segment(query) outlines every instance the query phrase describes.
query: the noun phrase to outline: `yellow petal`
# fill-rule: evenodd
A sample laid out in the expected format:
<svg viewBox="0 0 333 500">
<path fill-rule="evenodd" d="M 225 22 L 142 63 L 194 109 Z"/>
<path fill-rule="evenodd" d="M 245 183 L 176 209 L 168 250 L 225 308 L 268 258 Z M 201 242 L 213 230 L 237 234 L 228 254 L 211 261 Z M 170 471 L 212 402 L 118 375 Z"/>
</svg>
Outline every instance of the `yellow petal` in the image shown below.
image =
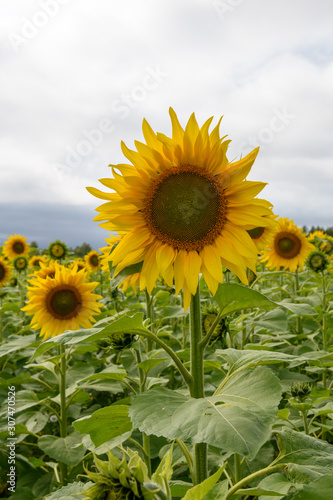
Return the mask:
<svg viewBox="0 0 333 500">
<path fill-rule="evenodd" d="M 193 295 L 196 293 L 198 285 L 198 281 L 202 260 L 199 254 L 195 251 L 189 251 L 185 257 L 185 275 L 186 283 L 190 291 Z"/>
</svg>

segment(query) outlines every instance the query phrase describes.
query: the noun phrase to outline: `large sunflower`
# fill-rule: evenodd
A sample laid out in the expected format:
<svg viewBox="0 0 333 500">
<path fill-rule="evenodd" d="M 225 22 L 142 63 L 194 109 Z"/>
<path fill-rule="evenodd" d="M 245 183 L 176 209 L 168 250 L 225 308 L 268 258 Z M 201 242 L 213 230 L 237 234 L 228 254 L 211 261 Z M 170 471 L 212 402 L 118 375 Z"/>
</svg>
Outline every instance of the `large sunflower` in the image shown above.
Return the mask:
<svg viewBox="0 0 333 500">
<path fill-rule="evenodd" d="M 293 221 L 286 218 L 280 218 L 266 250 L 263 253 L 262 261 L 267 263 L 267 267 L 271 269 L 281 268 L 295 272 L 298 266 L 302 270 L 302 268 L 309 253 L 316 249 L 309 241 L 305 234 Z"/>
<path fill-rule="evenodd" d="M 26 237 L 15 234 L 14 236 L 10 235 L 7 241 L 4 242 L 3 252 L 9 259 L 13 259 L 18 256 L 28 256 L 29 252 L 29 245 L 26 241 Z"/>
<path fill-rule="evenodd" d="M 41 329 L 40 334 L 44 340 L 50 337 L 54 337 L 62 333 L 66 330 L 76 330 L 80 327 L 89 328 L 94 321 L 93 314 L 98 314 L 102 305 L 97 302 L 102 297 L 91 292 L 98 284 L 97 282 L 91 283 L 85 282 L 85 274 L 84 270 L 79 272 L 75 269 L 68 269 L 55 263 L 55 275 L 53 279 L 36 277 L 31 280 L 27 295 L 29 302 L 23 309 L 29 315 L 33 315 L 31 322 L 32 328 Z"/>
<path fill-rule="evenodd" d="M 104 221 L 101 226 L 108 230 L 126 233 L 113 252 L 112 259 L 117 273 L 129 265 L 143 262 L 140 278 L 140 289 L 146 288 L 151 292 L 160 274 L 170 287 L 175 280 L 176 294 L 183 288 L 185 309 L 189 306 L 191 295 L 197 291 L 199 272 L 203 276 L 213 295 L 223 278 L 222 264 L 236 274 L 242 282 L 247 283 L 246 267 L 255 269 L 257 250 L 247 231 L 259 226 L 269 226 L 273 223 L 267 216 L 272 215 L 270 202 L 255 198 L 266 184 L 261 182 L 245 181 L 257 155 L 259 147 L 237 162 L 229 163 L 226 154 L 229 142 L 220 137 L 219 123 L 210 134 L 209 127 L 213 118 L 209 118 L 200 129 L 193 113 L 183 130 L 174 111 L 170 109 L 172 125 L 172 139 L 160 133 L 155 134 L 147 121 L 143 120 L 143 133 L 147 144 L 135 141 L 137 152 L 129 149 L 122 143 L 122 151 L 131 163 L 112 166 L 114 178 L 101 179 L 101 183 L 115 192 L 106 193 L 94 188 L 87 188 L 92 195 L 108 201 L 96 209 L 101 213 L 93 220 Z"/>
<path fill-rule="evenodd" d="M 12 271 L 12 267 L 10 263 L 6 260 L 4 258 L 0 257 L 0 287 L 4 286 L 9 278 L 10 278 Z"/>
</svg>

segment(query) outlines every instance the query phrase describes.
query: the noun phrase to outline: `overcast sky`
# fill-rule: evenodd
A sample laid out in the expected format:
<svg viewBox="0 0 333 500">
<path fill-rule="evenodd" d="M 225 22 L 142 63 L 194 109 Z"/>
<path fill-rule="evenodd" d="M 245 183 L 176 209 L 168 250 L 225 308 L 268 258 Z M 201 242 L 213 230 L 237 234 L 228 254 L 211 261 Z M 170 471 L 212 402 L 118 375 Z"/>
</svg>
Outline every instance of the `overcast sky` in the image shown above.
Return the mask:
<svg viewBox="0 0 333 500">
<path fill-rule="evenodd" d="M 108 164 L 125 162 L 119 145 L 122 139 L 132 149 L 136 139 L 142 140 L 142 118 L 146 118 L 155 131 L 171 134 L 168 106 L 174 108 L 184 126 L 193 110 L 200 125 L 210 116 L 215 115 L 215 122 L 224 114 L 220 131 L 232 140 L 228 154 L 229 160 L 239 159 L 259 144 L 260 152 L 248 179 L 269 182 L 262 194 L 274 204 L 276 214 L 294 219 L 297 224 L 333 226 L 333 2 L 329 0 L 96 0 L 0 0 L 0 65 L 0 245 L 11 234 L 21 234 L 45 248 L 52 240 L 61 239 L 71 247 L 87 242 L 97 249 L 103 246 L 108 233 L 92 221 L 100 201 L 86 191 L 85 186 L 102 187 L 97 180 L 111 175 Z"/>
</svg>

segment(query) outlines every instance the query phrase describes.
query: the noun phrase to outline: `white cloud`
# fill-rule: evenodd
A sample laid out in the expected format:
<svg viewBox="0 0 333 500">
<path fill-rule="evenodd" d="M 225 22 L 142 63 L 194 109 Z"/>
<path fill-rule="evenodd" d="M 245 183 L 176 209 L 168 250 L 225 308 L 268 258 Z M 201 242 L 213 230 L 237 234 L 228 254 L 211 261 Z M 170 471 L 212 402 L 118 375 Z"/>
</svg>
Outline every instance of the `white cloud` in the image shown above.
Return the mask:
<svg viewBox="0 0 333 500">
<path fill-rule="evenodd" d="M 0 179 L 1 203 L 13 204 L 18 198 L 27 208 L 36 201 L 55 208 L 53 224 L 57 224 L 56 207 L 74 205 L 94 208 L 96 201 L 85 190 L 86 185 L 98 185 L 98 179 L 109 175 L 108 163 L 124 162 L 120 147 L 121 139 L 131 148 L 135 139 L 142 140 L 141 125 L 144 115 L 155 130 L 170 134 L 169 105 L 173 105 L 183 125 L 194 110 L 201 124 L 208 116 L 215 115 L 215 122 L 223 113 L 222 129 L 232 140 L 229 153 L 230 159 L 245 154 L 259 142 L 261 149 L 251 177 L 270 182 L 264 196 L 271 195 L 280 215 L 288 215 L 301 223 L 333 225 L 327 216 L 332 210 L 328 188 L 331 181 L 333 80 L 332 3 L 328 0 L 267 2 L 263 0 L 239 1 L 176 0 L 111 2 L 102 0 L 96 3 L 85 0 L 46 0 L 13 2 L 6 0 L 1 3 L 2 19 L 0 51 L 3 77 L 1 83 L 0 102 L 2 121 L 0 128 Z M 28 23 L 36 23 L 40 11 L 46 13 L 46 4 L 60 7 L 29 39 L 14 47 L 12 33 L 22 37 Z M 100 140 L 94 131 L 109 119 L 109 132 L 103 132 Z M 54 165 L 67 165 L 66 175 L 60 178 Z M 92 150 L 82 153 L 82 143 L 89 136 Z M 216 5 L 232 7 L 221 16 Z M 157 76 L 155 80 L 147 77 L 153 70 Z M 70 164 L 66 163 L 71 151 L 73 156 Z"/>
</svg>

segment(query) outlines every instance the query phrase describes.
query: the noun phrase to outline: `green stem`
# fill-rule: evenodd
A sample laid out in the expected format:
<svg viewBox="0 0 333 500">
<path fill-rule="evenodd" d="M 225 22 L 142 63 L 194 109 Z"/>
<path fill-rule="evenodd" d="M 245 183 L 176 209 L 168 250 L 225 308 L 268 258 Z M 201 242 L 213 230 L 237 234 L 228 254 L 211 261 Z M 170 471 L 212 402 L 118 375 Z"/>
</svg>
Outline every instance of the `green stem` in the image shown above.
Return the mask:
<svg viewBox="0 0 333 500">
<path fill-rule="evenodd" d="M 153 331 L 154 314 L 153 297 L 148 293 L 147 289 L 145 289 L 146 301 L 146 313 L 147 317 L 149 320 L 149 330 Z M 149 352 L 154 348 L 153 343 L 151 339 L 147 338 L 147 344 L 148 352 Z"/>
<path fill-rule="evenodd" d="M 235 478 L 236 482 L 238 482 L 240 481 L 242 477 L 241 470 L 242 470 L 241 463 L 240 455 L 236 453 L 234 454 L 235 472 Z"/>
<path fill-rule="evenodd" d="M 282 469 L 287 465 L 285 464 L 280 464 L 273 466 L 269 466 L 253 473 L 236 483 L 232 488 L 230 488 L 227 494 L 226 499 L 228 499 L 234 495 L 237 491 L 248 483 L 260 476 L 266 474 L 277 471 Z"/>
<path fill-rule="evenodd" d="M 3 302 L 1 297 L 0 299 L 0 344 L 2 343 L 3 335 L 3 319 L 2 304 Z"/>
<path fill-rule="evenodd" d="M 283 299 L 283 288 L 284 280 L 284 276 L 285 275 L 281 274 L 280 279 L 280 286 L 281 290 L 280 291 L 280 301 L 284 300 Z"/>
<path fill-rule="evenodd" d="M 309 432 L 307 418 L 307 412 L 305 411 L 306 412 L 302 412 L 303 421 L 304 427 L 304 431 L 306 435 L 309 435 Z"/>
<path fill-rule="evenodd" d="M 302 332 L 302 320 L 301 316 L 298 315 L 296 319 L 296 333 L 299 334 Z M 299 280 L 298 267 L 295 272 L 295 294 L 298 295 L 299 289 Z"/>
<path fill-rule="evenodd" d="M 187 447 L 183 441 L 179 439 L 175 439 L 175 441 L 178 445 L 182 452 L 188 464 L 191 477 L 193 474 L 193 460 L 189 451 Z"/>
<path fill-rule="evenodd" d="M 194 398 L 204 398 L 204 348 L 200 345 L 202 338 L 201 316 L 199 284 L 195 295 L 191 297 L 190 316 L 190 366 L 192 378 L 190 386 L 190 395 Z M 194 445 L 195 464 L 193 481 L 194 485 L 199 484 L 207 478 L 208 471 L 207 456 L 207 444 L 203 443 L 199 443 Z"/>
<path fill-rule="evenodd" d="M 66 392 L 66 372 L 67 368 L 66 363 L 66 351 L 65 346 L 61 344 L 59 349 L 61 357 L 60 368 L 60 385 L 59 389 L 60 395 L 60 438 L 67 438 L 67 415 Z M 67 482 L 67 464 L 60 462 L 61 478 L 61 485 L 64 486 Z"/>
<path fill-rule="evenodd" d="M 142 432 L 142 436 L 144 455 L 144 460 L 146 464 L 148 471 L 148 476 L 151 477 L 152 469 L 151 470 L 150 449 L 150 438 L 146 433 Z M 145 390 L 146 375 L 144 371 L 140 368 L 138 368 L 139 370 L 140 388 L 140 393 L 143 393 Z M 142 359 L 140 349 L 136 350 L 137 362 L 141 363 Z"/>
</svg>

